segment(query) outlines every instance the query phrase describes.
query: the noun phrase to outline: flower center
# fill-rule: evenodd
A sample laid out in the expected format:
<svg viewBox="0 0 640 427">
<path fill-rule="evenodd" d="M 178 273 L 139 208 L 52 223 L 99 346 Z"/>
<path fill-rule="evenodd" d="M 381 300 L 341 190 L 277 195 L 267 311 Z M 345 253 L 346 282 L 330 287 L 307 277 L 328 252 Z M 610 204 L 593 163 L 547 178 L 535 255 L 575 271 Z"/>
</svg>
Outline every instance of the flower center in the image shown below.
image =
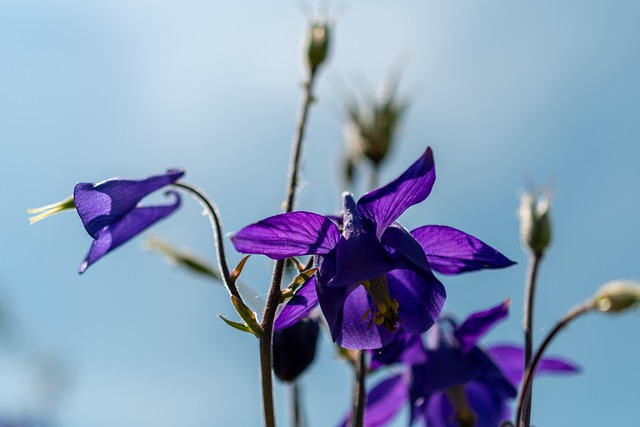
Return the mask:
<svg viewBox="0 0 640 427">
<path fill-rule="evenodd" d="M 470 407 L 463 385 L 446 388 L 445 393 L 454 409 L 455 422 L 461 427 L 475 427 L 477 420 L 476 412 Z"/>
<path fill-rule="evenodd" d="M 372 299 L 372 306 L 365 311 L 362 319 L 363 323 L 367 317 L 371 314 L 371 318 L 368 326 L 371 327 L 374 322 L 377 326 L 384 325 L 389 331 L 396 331 L 398 320 L 398 311 L 399 305 L 397 301 L 391 297 L 388 288 L 388 283 L 385 274 L 371 280 L 362 282 L 363 286 Z"/>
</svg>

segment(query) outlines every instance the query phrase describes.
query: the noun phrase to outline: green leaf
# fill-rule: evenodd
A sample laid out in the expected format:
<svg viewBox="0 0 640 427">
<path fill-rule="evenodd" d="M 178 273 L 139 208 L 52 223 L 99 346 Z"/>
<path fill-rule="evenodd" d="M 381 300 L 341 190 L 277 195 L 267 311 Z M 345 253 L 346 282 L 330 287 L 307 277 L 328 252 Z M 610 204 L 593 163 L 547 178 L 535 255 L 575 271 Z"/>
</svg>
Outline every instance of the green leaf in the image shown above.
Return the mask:
<svg viewBox="0 0 640 427">
<path fill-rule="evenodd" d="M 218 317 L 225 322 L 225 323 L 233 328 L 243 332 L 247 332 L 255 335 L 251 329 L 247 325 L 237 322 L 231 320 L 219 314 L 218 313 Z"/>
<path fill-rule="evenodd" d="M 257 320 L 257 317 L 255 313 L 245 305 L 243 301 L 236 297 L 237 296 L 232 295 L 231 298 L 233 304 L 240 317 L 246 322 L 245 326 L 249 328 L 252 333 L 257 337 L 259 337 L 261 333 L 261 328 Z"/>
</svg>

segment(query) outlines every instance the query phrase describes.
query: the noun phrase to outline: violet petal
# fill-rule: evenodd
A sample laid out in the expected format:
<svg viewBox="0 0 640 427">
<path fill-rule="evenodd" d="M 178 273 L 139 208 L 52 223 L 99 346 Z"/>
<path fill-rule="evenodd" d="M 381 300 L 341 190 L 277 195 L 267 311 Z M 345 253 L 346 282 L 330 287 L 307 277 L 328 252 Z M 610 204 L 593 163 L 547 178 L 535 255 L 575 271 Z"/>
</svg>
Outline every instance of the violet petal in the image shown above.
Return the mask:
<svg viewBox="0 0 640 427">
<path fill-rule="evenodd" d="M 486 269 L 504 268 L 516 264 L 495 249 L 473 236 L 451 227 L 435 225 L 427 225 L 414 230 L 411 233 L 420 244 L 424 251 L 431 267 L 436 271 L 443 274 L 458 274 L 464 272 Z"/>
<path fill-rule="evenodd" d="M 332 251 L 337 244 L 340 234 L 336 225 L 330 220 L 323 216 L 309 212 L 297 211 L 273 216 L 248 226 L 236 233 L 231 239 L 237 251 L 250 254 L 262 254 L 277 260 L 283 259 L 294 256 L 313 254 L 326 254 Z"/>
<path fill-rule="evenodd" d="M 499 321 L 508 315 L 510 300 L 507 300 L 502 303 L 483 311 L 473 313 L 466 318 L 461 325 L 456 328 L 455 335 L 460 344 L 462 352 L 468 352 L 485 333 Z"/>
<path fill-rule="evenodd" d="M 377 427 L 386 425 L 399 411 L 407 401 L 407 380 L 402 374 L 398 374 L 386 379 L 379 383 L 367 393 L 364 417 L 364 426 L 369 427 Z M 349 425 L 350 413 L 339 426 L 345 427 Z"/>
<path fill-rule="evenodd" d="M 316 279 L 314 275 L 302 285 L 297 291 L 294 296 L 289 299 L 284 307 L 277 317 L 274 323 L 274 332 L 292 326 L 299 321 L 309 315 L 318 304 L 318 299 L 316 289 Z"/>
<path fill-rule="evenodd" d="M 431 191 L 436 177 L 432 149 L 428 147 L 424 154 L 400 176 L 385 186 L 365 194 L 358 202 L 358 210 L 376 225 L 376 234 L 379 239 L 385 230 L 408 208 L 426 199 Z"/>
</svg>

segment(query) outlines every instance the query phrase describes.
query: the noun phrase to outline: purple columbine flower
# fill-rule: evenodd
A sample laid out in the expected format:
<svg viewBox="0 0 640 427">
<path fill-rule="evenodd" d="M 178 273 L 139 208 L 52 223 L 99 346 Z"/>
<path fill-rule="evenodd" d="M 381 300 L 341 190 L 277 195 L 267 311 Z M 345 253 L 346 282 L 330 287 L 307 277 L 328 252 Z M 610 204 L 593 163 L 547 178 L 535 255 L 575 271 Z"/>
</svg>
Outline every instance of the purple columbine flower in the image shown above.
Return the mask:
<svg viewBox="0 0 640 427">
<path fill-rule="evenodd" d="M 430 427 L 495 427 L 511 416 L 507 403 L 516 396 L 518 386 L 523 377 L 524 353 L 520 347 L 509 345 L 493 346 L 486 351 L 477 346 L 477 341 L 497 322 L 507 316 L 509 303 L 507 301 L 487 310 L 473 313 L 458 326 L 451 318 L 441 318 L 427 334 L 428 343 L 426 349 L 419 337 L 400 332 L 388 346 L 373 352 L 372 367 L 401 362 L 410 369 L 385 379 L 368 393 L 365 421 L 367 427 L 383 426 L 408 402 L 411 406 L 410 425 L 421 421 Z M 571 373 L 579 370 L 574 364 L 558 358 L 544 358 L 536 373 Z"/>
<path fill-rule="evenodd" d="M 175 182 L 185 174 L 181 170 L 171 170 L 164 174 L 153 176 L 139 180 L 130 180 L 115 178 L 94 184 L 90 183 L 79 183 L 75 186 L 73 196 L 61 202 L 36 209 L 29 210 L 29 212 L 39 214 L 31 218 L 32 223 L 66 209 L 76 209 L 86 230 L 94 240 L 84 262 L 81 264 L 79 272 L 83 273 L 88 267 L 106 254 L 129 240 L 150 226 L 174 212 L 179 207 L 180 201 L 179 195 L 174 192 L 169 192 L 176 198 L 172 204 L 140 207 L 138 203 L 145 197 L 151 193 Z"/>
<path fill-rule="evenodd" d="M 246 227 L 231 238 L 236 248 L 241 253 L 262 254 L 276 260 L 303 255 L 316 255 L 317 276 L 316 287 L 318 300 L 329 325 L 333 340 L 345 348 L 358 349 L 379 348 L 390 342 L 399 325 L 409 333 L 420 334 L 429 329 L 439 316 L 446 297 L 444 287 L 434 275 L 431 268 L 446 275 L 485 268 L 500 268 L 514 264 L 497 251 L 474 237 L 453 228 L 440 226 L 428 226 L 419 228 L 410 233 L 396 221 L 405 210 L 427 198 L 435 181 L 435 170 L 432 152 L 429 147 L 422 156 L 399 177 L 387 185 L 366 194 L 357 203 L 351 194 L 344 193 L 342 219 L 340 228 L 329 218 L 314 213 L 299 211 L 274 216 Z"/>
</svg>

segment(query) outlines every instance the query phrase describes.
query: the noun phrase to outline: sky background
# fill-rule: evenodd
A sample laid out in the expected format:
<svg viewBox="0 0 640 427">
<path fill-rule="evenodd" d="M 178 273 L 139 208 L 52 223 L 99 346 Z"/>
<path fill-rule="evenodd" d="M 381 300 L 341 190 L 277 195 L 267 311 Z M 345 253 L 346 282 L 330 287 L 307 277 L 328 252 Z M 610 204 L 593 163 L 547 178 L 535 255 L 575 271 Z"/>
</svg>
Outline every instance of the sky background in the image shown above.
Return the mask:
<svg viewBox="0 0 640 427">
<path fill-rule="evenodd" d="M 215 314 L 234 315 L 226 293 L 221 287 L 185 273 L 142 249 L 145 238 L 154 235 L 213 260 L 211 229 L 198 204 L 187 198 L 180 212 L 101 260 L 81 276 L 76 273 L 91 243 L 75 213 L 64 213 L 30 227 L 25 209 L 63 200 L 78 182 L 94 182 L 116 176 L 140 179 L 176 166 L 187 170 L 185 180 L 204 188 L 219 206 L 227 233 L 280 211 L 302 79 L 300 45 L 313 3 L 248 1 L 0 0 L 0 145 L 2 204 L 0 227 L 0 410 L 6 418 L 47 417 L 58 427 L 260 426 L 257 341 L 224 325 Z M 568 309 L 590 297 L 602 283 L 618 278 L 640 278 L 639 254 L 640 116 L 640 3 L 630 0 L 561 0 L 552 2 L 340 0 L 330 6 L 335 23 L 330 63 L 321 71 L 306 140 L 298 208 L 329 214 L 339 210 L 340 164 L 343 149 L 344 100 L 352 93 L 374 93 L 392 67 L 405 64 L 399 93 L 411 106 L 382 174 L 381 183 L 395 178 L 430 145 L 434 151 L 438 178 L 429 200 L 405 213 L 400 221 L 410 229 L 426 224 L 448 224 L 477 236 L 519 263 L 514 268 L 443 278 L 448 294 L 445 310 L 460 318 L 511 297 L 512 315 L 485 338 L 484 343 L 521 342 L 522 292 L 528 259 L 520 246 L 516 211 L 525 180 L 554 185 L 553 242 L 540 272 L 534 332 L 537 342 Z M 533 421 L 538 426 L 635 424 L 640 385 L 638 312 L 615 317 L 590 314 L 562 333 L 550 350 L 578 362 L 584 373 L 566 378 L 540 378 L 535 385 Z M 350 393 L 349 372 L 325 337 L 315 364 L 302 380 L 310 426 L 334 426 L 346 408 Z M 253 256 L 243 276 L 261 295 L 266 292 L 272 262 Z M 278 384 L 276 400 L 283 426 L 287 421 L 287 388 Z M 226 240 L 232 263 L 240 259 Z"/>
</svg>

